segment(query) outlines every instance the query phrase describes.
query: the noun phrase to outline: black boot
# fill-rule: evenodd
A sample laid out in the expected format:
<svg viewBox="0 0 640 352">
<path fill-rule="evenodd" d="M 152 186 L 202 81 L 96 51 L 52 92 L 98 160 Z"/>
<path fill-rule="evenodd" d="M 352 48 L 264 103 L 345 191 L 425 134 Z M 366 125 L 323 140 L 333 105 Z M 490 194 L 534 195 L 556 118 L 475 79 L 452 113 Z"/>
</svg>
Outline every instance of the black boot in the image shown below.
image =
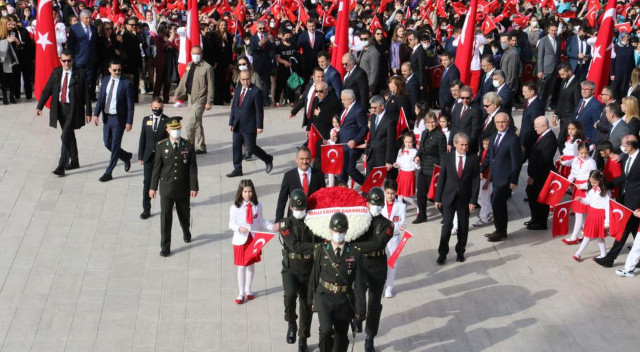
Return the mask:
<svg viewBox="0 0 640 352">
<path fill-rule="evenodd" d="M 365 352 L 375 352 L 374 343 L 374 337 L 367 335 L 365 341 L 364 348 L 365 346 Z"/>
<path fill-rule="evenodd" d="M 298 352 L 307 352 L 308 350 L 307 342 L 307 338 L 303 337 L 302 336 L 299 340 L 298 347 Z"/>
<path fill-rule="evenodd" d="M 9 105 L 9 101 L 8 94 L 6 90 L 3 90 L 2 92 L 2 96 L 3 104 L 5 105 Z"/>
<path fill-rule="evenodd" d="M 289 322 L 288 327 L 287 335 L 286 336 L 286 340 L 288 344 L 294 344 L 296 340 L 297 326 L 295 322 Z"/>
</svg>

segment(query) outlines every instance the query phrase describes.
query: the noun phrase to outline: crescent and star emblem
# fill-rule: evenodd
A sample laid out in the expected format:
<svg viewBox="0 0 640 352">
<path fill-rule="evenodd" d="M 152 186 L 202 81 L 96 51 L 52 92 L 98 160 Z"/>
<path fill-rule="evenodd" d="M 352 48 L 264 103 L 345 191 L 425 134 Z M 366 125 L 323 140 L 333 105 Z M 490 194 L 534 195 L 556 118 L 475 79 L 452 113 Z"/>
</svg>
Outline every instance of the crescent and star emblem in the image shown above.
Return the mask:
<svg viewBox="0 0 640 352">
<path fill-rule="evenodd" d="M 620 214 L 620 218 L 616 217 L 618 221 L 619 220 L 622 220 L 624 215 L 623 214 L 622 210 L 618 209 L 613 210 L 613 213 L 616 214 Z"/>
<path fill-rule="evenodd" d="M 562 223 L 564 219 L 567 215 L 568 211 L 566 208 L 561 208 L 558 213 L 559 218 L 559 222 Z M 563 214 L 564 211 L 564 216 Z"/>
<path fill-rule="evenodd" d="M 261 238 L 257 240 L 256 241 L 254 244 L 253 254 L 257 253 L 259 249 L 260 246 L 258 245 L 261 241 L 263 247 L 266 243 L 266 240 L 263 238 Z"/>
<path fill-rule="evenodd" d="M 335 162 L 335 161 L 339 154 L 337 150 L 333 149 L 331 149 L 327 152 L 327 156 L 331 161 L 332 163 Z M 332 153 L 335 153 L 335 157 L 331 157 Z"/>
<path fill-rule="evenodd" d="M 377 182 L 377 181 L 381 176 L 382 178 L 382 171 L 379 170 L 375 172 L 372 175 L 372 181 Z"/>
<path fill-rule="evenodd" d="M 560 181 L 555 180 L 551 182 L 550 189 L 551 187 L 550 193 L 552 194 L 556 191 L 560 190 L 562 187 L 562 185 Z M 553 186 L 554 184 L 558 184 L 558 188 L 556 189 L 555 190 Z"/>
</svg>

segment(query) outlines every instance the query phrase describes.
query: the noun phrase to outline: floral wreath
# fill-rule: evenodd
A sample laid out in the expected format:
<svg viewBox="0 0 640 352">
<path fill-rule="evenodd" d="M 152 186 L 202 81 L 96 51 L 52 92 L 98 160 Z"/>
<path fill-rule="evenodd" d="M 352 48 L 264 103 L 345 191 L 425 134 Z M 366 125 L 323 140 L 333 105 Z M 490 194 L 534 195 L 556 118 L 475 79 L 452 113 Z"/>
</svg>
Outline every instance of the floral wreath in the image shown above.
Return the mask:
<svg viewBox="0 0 640 352">
<path fill-rule="evenodd" d="M 329 227 L 330 220 L 332 215 L 338 212 L 344 213 L 347 217 L 349 221 L 349 226 L 345 238 L 346 242 L 350 242 L 362 236 L 367 230 L 371 223 L 371 216 L 368 209 L 366 201 L 357 191 L 343 187 L 332 187 L 328 188 L 323 188 L 317 191 L 310 196 L 307 203 L 307 213 L 305 222 L 314 234 L 327 240 L 331 240 L 332 236 Z"/>
</svg>

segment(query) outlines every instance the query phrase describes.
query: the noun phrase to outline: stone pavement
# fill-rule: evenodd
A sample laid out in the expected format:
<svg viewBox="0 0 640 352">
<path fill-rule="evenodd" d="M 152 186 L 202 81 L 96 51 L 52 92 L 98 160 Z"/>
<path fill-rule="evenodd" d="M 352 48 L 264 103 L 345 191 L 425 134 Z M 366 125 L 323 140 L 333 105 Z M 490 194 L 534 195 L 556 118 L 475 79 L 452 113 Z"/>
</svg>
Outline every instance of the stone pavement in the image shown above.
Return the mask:
<svg viewBox="0 0 640 352">
<path fill-rule="evenodd" d="M 1 352 L 112 351 L 295 351 L 297 346 L 285 344 L 280 267 L 280 249 L 277 241 L 268 244 L 254 280 L 255 301 L 239 306 L 232 303 L 236 295 L 236 270 L 232 263 L 231 233 L 228 229 L 228 214 L 239 180 L 224 177 L 231 169 L 231 136 L 228 130 L 228 108 L 216 107 L 205 115 L 204 121 L 209 153 L 198 157 L 201 193 L 192 204 L 194 242 L 184 245 L 175 220 L 172 255 L 166 259 L 159 256 L 159 201 L 154 201 L 152 219 L 141 221 L 142 166 L 134 164 L 130 173 L 125 173 L 120 163 L 113 174 L 114 180 L 105 184 L 98 182 L 109 158 L 102 143 L 102 127 L 86 126 L 77 133 L 81 167 L 61 179 L 51 174 L 60 153 L 59 131 L 48 128 L 48 115 L 38 118 L 33 114 L 35 102 L 0 107 L 0 209 L 0 348 Z M 435 264 L 440 229 L 439 218 L 430 206 L 430 222 L 409 228 L 415 234 L 400 260 L 395 299 L 385 299 L 379 336 L 375 339 L 380 351 L 638 351 L 640 279 L 617 278 L 613 269 L 602 269 L 590 260 L 578 264 L 570 258 L 576 248 L 563 245 L 547 231 L 526 231 L 522 223 L 528 216 L 522 183 L 510 203 L 510 238 L 503 243 L 491 244 L 482 236 L 492 228 L 471 229 L 466 263 L 456 263 L 452 254 L 444 267 Z M 299 119 L 289 120 L 287 109 L 267 109 L 264 130 L 257 143 L 275 156 L 273 173 L 266 175 L 261 161 L 244 162 L 245 175 L 254 181 L 267 218 L 273 218 L 282 174 L 293 165 L 294 147 L 303 140 Z M 141 117 L 149 112 L 147 103 L 138 105 L 133 132 L 125 133 L 123 148 L 136 153 Z M 317 350 L 317 322 L 314 318 L 310 347 Z M 588 247 L 584 256 L 588 259 L 598 254 L 595 245 Z M 165 108 L 168 115 L 185 113 L 185 109 Z M 356 350 L 362 351 L 364 335 L 357 336 Z M 626 256 L 626 249 L 617 262 L 618 268 Z"/>
</svg>

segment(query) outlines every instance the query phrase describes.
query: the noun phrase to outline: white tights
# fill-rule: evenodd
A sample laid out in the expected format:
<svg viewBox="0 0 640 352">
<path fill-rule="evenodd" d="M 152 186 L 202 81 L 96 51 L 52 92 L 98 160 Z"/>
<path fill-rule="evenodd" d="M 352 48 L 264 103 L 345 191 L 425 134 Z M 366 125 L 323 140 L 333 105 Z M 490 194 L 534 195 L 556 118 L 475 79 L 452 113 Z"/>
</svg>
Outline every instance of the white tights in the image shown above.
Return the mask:
<svg viewBox="0 0 640 352">
<path fill-rule="evenodd" d="M 583 227 L 585 219 L 585 214 L 575 213 L 575 222 L 573 232 L 571 238 L 568 240 L 574 241 L 577 239 L 579 234 Z"/>
<path fill-rule="evenodd" d="M 576 253 L 576 256 L 581 257 L 581 255 L 588 244 L 592 238 L 584 237 L 583 241 L 582 241 L 578 250 Z M 606 256 L 605 244 L 603 238 L 596 238 L 595 241 L 597 242 L 599 250 L 600 250 L 600 257 L 602 257 Z"/>
<path fill-rule="evenodd" d="M 248 266 L 238 266 L 238 270 L 237 274 L 238 276 L 238 280 L 239 296 L 243 296 L 247 293 L 251 292 L 251 286 L 254 274 L 254 270 L 255 264 L 252 264 Z"/>
</svg>

